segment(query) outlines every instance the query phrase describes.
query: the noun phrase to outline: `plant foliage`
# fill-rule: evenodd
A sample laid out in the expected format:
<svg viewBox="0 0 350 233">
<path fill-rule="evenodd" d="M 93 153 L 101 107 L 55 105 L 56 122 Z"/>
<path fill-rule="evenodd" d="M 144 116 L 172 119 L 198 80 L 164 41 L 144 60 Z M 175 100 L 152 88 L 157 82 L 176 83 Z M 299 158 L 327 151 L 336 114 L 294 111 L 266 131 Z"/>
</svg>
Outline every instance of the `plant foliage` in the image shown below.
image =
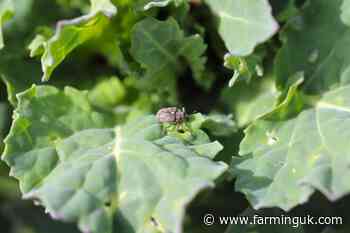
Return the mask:
<svg viewBox="0 0 350 233">
<path fill-rule="evenodd" d="M 279 233 L 283 232 L 312 233 L 344 233 L 349 231 L 350 157 L 350 38 L 350 0 L 134 0 L 0 0 L 0 132 L 2 159 L 0 166 L 0 228 L 3 233 L 45 233 L 49 232 L 86 233 Z M 213 214 L 216 221 L 221 216 L 238 216 L 251 218 L 255 216 L 342 216 L 343 225 L 319 225 L 223 224 L 205 225 L 202 218 L 208 213 Z M 158 110 L 177 105 L 177 113 L 161 111 L 167 116 L 159 117 Z"/>
</svg>

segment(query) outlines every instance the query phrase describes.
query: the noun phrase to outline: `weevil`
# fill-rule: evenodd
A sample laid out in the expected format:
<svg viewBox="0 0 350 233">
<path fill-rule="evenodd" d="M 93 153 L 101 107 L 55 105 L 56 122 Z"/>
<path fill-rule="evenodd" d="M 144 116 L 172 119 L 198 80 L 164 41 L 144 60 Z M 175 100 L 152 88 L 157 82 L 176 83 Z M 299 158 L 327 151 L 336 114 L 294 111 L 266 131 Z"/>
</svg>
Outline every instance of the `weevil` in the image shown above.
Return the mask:
<svg viewBox="0 0 350 233">
<path fill-rule="evenodd" d="M 186 120 L 187 115 L 185 110 L 184 108 L 180 109 L 176 107 L 170 107 L 166 108 L 163 108 L 158 111 L 156 115 L 159 122 L 162 123 L 174 123 L 178 125 Z"/>
</svg>

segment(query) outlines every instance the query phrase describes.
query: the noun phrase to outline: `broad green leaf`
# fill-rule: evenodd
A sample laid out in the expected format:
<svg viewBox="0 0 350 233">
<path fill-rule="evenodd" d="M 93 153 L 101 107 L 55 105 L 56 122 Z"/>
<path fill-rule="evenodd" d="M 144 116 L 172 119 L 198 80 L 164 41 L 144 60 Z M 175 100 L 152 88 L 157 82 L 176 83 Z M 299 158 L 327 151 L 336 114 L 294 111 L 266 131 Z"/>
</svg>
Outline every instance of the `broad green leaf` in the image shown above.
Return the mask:
<svg viewBox="0 0 350 233">
<path fill-rule="evenodd" d="M 4 44 L 2 32 L 2 26 L 10 19 L 11 19 L 14 13 L 14 8 L 12 0 L 5 0 L 1 2 L 0 3 L 0 51 L 4 46 Z"/>
<path fill-rule="evenodd" d="M 291 92 L 287 97 L 288 101 L 281 105 L 273 112 L 259 119 L 246 129 L 245 137 L 240 146 L 240 158 L 234 158 L 233 162 L 232 171 L 237 177 L 236 189 L 244 193 L 254 207 L 258 208 L 275 206 L 287 210 L 306 202 L 313 193 L 318 190 L 331 200 L 336 200 L 350 192 L 350 185 L 346 177 L 350 174 L 349 163 L 350 159 L 348 137 L 350 102 L 350 86 L 345 86 L 326 93 L 319 101 L 315 102 L 314 107 L 303 111 L 295 117 L 282 121 L 287 117 L 281 117 L 284 110 L 289 109 L 293 100 Z"/>
<path fill-rule="evenodd" d="M 223 173 L 227 167 L 224 163 L 211 161 L 223 147 L 217 142 L 210 142 L 206 134 L 193 126 L 193 131 L 188 131 L 181 137 L 168 133 L 153 115 L 113 128 L 101 113 L 95 111 L 89 103 L 87 93 L 70 88 L 61 91 L 49 86 L 34 86 L 19 95 L 18 106 L 14 114 L 14 121 L 7 139 L 3 158 L 11 168 L 11 174 L 19 179 L 21 190 L 26 198 L 38 200 L 55 219 L 78 222 L 79 228 L 84 232 L 101 233 L 128 232 L 182 232 L 181 228 L 185 208 L 198 192 L 214 185 L 213 181 Z"/>
<path fill-rule="evenodd" d="M 42 80 L 47 81 L 56 67 L 64 60 L 67 55 L 80 45 L 89 40 L 100 36 L 109 22 L 109 18 L 115 15 L 117 11 L 116 7 L 108 0 L 91 0 L 91 8 L 90 13 L 70 20 L 62 20 L 58 22 L 55 33 L 52 37 L 45 41 L 40 42 L 44 52 L 42 55 L 41 60 L 43 75 Z M 35 51 L 30 52 L 36 54 L 39 47 L 41 46 L 36 44 Z"/>
<path fill-rule="evenodd" d="M 67 88 L 62 92 L 55 88 L 50 86 L 38 87 L 34 86 L 23 93 L 18 97 L 19 104 L 14 114 L 14 119 L 12 128 L 6 140 L 5 153 L 11 155 L 18 154 L 19 149 L 26 151 L 32 149 L 34 153 L 24 154 L 27 159 L 34 161 L 37 156 L 42 156 L 42 161 L 39 160 L 37 166 L 43 166 L 43 174 L 36 174 L 36 171 L 30 171 L 31 166 L 36 164 L 28 164 L 29 168 L 25 166 L 20 169 L 20 174 L 15 173 L 12 175 L 20 176 L 24 175 L 26 182 L 21 183 L 21 190 L 25 193 L 32 189 L 35 185 L 49 169 L 56 161 L 57 157 L 50 148 L 60 141 L 61 139 L 70 135 L 76 131 L 92 127 L 101 128 L 112 125 L 110 121 L 101 114 L 93 110 L 87 99 L 87 93 L 78 91 L 71 88 Z"/>
<path fill-rule="evenodd" d="M 219 32 L 227 48 L 232 55 L 237 56 L 246 56 L 252 53 L 255 47 L 259 44 L 264 42 L 274 35 L 278 28 L 278 24 L 277 23 L 271 14 L 271 8 L 267 0 L 234 0 L 236 1 L 228 0 L 205 0 L 210 7 L 215 15 L 219 16 Z"/>
<path fill-rule="evenodd" d="M 175 79 L 177 74 L 183 71 L 185 67 L 183 63 L 181 63 L 181 57 L 191 68 L 193 73 L 197 80 L 199 80 L 204 70 L 204 66 L 206 59 L 203 55 L 207 47 L 204 43 L 203 39 L 198 35 L 194 35 L 186 38 L 183 31 L 179 27 L 175 20 L 171 18 L 166 21 L 159 21 L 153 18 L 147 18 L 136 24 L 133 30 L 131 53 L 136 60 L 147 70 L 145 80 L 149 86 L 157 85 L 158 87 L 162 83 L 167 86 Z"/>
<path fill-rule="evenodd" d="M 350 39 L 350 28 L 343 24 L 340 17 L 341 11 L 342 0 L 315 0 L 310 2 L 302 9 L 301 14 L 291 19 L 288 24 L 282 35 L 284 44 L 277 57 L 275 69 L 277 77 L 277 83 L 280 88 L 284 88 L 288 83 L 288 79 L 297 72 L 302 71 L 305 73 L 305 79 L 304 88 L 306 92 L 318 94 L 333 88 L 340 83 L 347 82 L 350 60 L 350 52 L 349 47 Z"/>
</svg>

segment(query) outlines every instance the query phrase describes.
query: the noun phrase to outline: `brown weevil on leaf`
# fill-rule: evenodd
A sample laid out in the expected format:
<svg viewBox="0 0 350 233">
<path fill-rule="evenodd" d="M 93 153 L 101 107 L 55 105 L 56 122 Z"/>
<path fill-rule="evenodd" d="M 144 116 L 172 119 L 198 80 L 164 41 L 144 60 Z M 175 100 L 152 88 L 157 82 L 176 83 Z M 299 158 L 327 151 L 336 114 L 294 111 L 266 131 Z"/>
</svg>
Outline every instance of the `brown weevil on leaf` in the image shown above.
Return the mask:
<svg viewBox="0 0 350 233">
<path fill-rule="evenodd" d="M 172 123 L 179 124 L 185 121 L 187 115 L 184 108 L 180 109 L 176 107 L 169 107 L 167 108 L 163 108 L 158 111 L 156 115 L 159 122 L 162 123 Z"/>
</svg>

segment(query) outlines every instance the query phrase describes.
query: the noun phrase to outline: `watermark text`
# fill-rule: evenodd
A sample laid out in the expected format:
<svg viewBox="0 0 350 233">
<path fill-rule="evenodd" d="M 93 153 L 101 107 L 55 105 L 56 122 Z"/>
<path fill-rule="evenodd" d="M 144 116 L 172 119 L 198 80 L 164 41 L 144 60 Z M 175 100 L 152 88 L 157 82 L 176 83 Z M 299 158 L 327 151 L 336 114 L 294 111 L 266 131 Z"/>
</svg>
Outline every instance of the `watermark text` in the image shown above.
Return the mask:
<svg viewBox="0 0 350 233">
<path fill-rule="evenodd" d="M 289 225 L 292 227 L 296 228 L 302 225 L 342 225 L 343 221 L 342 217 L 331 216 L 329 217 L 316 217 L 309 215 L 301 217 L 295 216 L 287 216 L 283 215 L 277 216 L 263 216 L 256 214 L 252 216 L 239 216 L 235 217 L 231 216 L 216 216 L 212 214 L 206 214 L 203 218 L 203 222 L 206 226 L 210 226 L 215 224 L 224 225 Z"/>
</svg>

